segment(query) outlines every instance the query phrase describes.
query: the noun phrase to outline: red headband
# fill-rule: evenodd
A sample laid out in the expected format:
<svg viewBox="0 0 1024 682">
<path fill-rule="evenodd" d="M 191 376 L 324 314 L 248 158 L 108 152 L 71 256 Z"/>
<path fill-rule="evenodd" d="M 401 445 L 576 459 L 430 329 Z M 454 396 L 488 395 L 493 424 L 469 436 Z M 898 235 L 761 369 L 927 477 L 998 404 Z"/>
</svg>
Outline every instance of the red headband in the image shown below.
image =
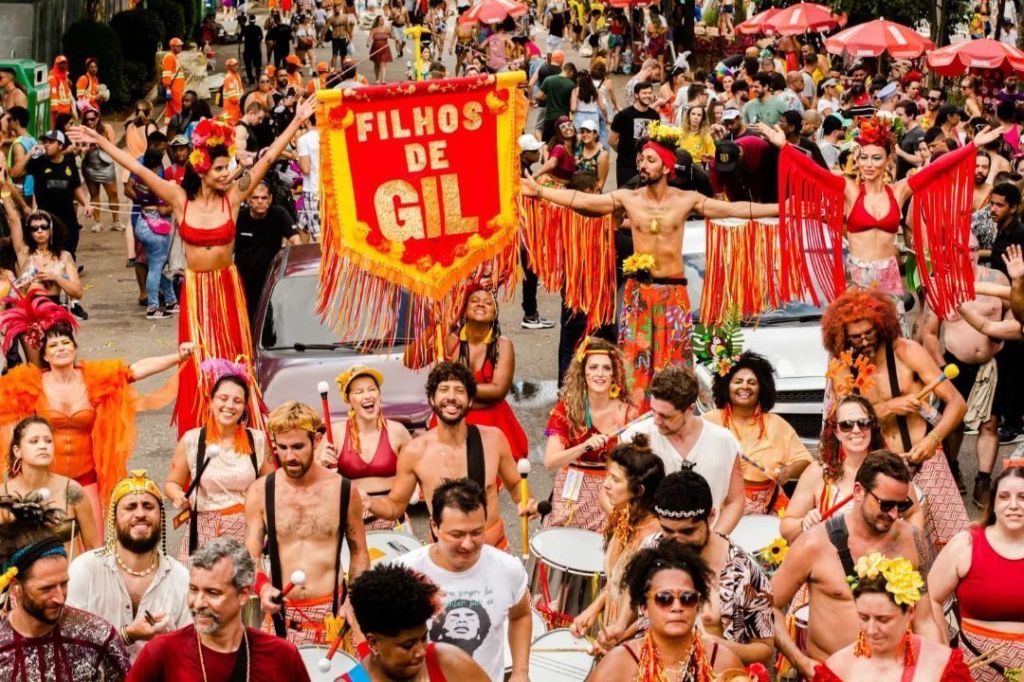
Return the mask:
<svg viewBox="0 0 1024 682">
<path fill-rule="evenodd" d="M 655 141 L 651 140 L 643 145 L 642 151 L 651 150 L 655 152 L 662 161 L 665 167 L 666 176 L 670 179 L 674 177 L 675 173 L 675 162 L 676 158 L 674 152 Z"/>
</svg>

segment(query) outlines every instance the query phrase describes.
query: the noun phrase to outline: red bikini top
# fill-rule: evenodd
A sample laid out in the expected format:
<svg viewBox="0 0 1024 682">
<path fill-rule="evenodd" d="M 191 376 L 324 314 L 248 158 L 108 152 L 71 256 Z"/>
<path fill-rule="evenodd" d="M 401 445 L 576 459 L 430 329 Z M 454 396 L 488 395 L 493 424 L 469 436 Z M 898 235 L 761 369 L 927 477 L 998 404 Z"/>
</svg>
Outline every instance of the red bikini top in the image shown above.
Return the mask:
<svg viewBox="0 0 1024 682">
<path fill-rule="evenodd" d="M 183 211 L 181 224 L 179 226 L 179 233 L 183 242 L 191 246 L 208 247 L 229 245 L 234 241 L 236 234 L 235 223 L 231 216 L 230 207 L 226 197 L 222 197 L 222 205 L 228 213 L 227 221 L 219 227 L 211 228 L 198 228 L 190 226 L 186 221 L 187 216 L 188 200 L 186 200 Z"/>
<path fill-rule="evenodd" d="M 865 189 L 861 184 L 857 198 L 847 220 L 847 233 L 854 233 L 864 232 L 870 229 L 879 229 L 894 234 L 899 230 L 901 216 L 901 211 L 894 194 L 888 186 L 884 186 L 885 191 L 888 195 L 890 206 L 888 213 L 882 219 L 877 219 L 868 212 L 864 205 Z"/>
<path fill-rule="evenodd" d="M 371 477 L 391 477 L 396 475 L 397 467 L 397 456 L 392 449 L 386 428 L 382 428 L 375 452 L 371 461 L 367 463 L 353 446 L 350 441 L 350 429 L 346 427 L 346 435 L 337 463 L 339 472 L 348 479 L 355 480 Z"/>
</svg>

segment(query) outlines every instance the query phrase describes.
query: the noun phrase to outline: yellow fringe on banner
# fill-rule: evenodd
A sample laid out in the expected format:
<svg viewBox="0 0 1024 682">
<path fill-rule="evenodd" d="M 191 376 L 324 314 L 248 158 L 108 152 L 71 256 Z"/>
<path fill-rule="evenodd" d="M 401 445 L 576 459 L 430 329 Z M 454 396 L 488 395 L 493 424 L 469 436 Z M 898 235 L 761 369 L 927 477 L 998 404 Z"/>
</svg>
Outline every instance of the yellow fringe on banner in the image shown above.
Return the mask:
<svg viewBox="0 0 1024 682">
<path fill-rule="evenodd" d="M 615 221 L 612 215 L 593 217 L 585 216 L 574 210 L 534 198 L 520 196 L 520 223 L 530 269 L 536 273 L 539 281 L 547 291 L 563 291 L 564 303 L 569 309 L 586 314 L 588 333 L 600 326 L 614 321 L 617 284 L 614 236 Z"/>
</svg>

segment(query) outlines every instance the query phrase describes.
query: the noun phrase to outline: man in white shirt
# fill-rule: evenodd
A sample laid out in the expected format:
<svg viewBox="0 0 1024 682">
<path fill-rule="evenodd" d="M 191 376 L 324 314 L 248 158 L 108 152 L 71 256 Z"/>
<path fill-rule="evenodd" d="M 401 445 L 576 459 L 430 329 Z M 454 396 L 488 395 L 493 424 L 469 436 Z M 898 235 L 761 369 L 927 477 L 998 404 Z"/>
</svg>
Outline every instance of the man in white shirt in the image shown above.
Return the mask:
<svg viewBox="0 0 1024 682">
<path fill-rule="evenodd" d="M 431 526 L 437 542 L 399 557 L 396 561 L 425 575 L 441 588 L 445 605 L 430 623 L 428 636 L 431 641 L 455 645 L 470 654 L 492 680 L 503 680 L 505 667 L 503 641 L 507 635 L 512 661 L 512 671 L 508 682 L 529 682 L 528 668 L 532 626 L 527 575 L 520 561 L 506 553 L 483 543 L 486 524 L 486 500 L 483 488 L 468 478 L 446 480 L 435 489 L 431 502 Z"/>
<path fill-rule="evenodd" d="M 147 641 L 159 634 L 187 626 L 192 620 L 188 605 L 189 573 L 183 565 L 166 554 L 163 539 L 165 525 L 160 488 L 141 470 L 136 470 L 117 484 L 112 493 L 106 527 L 106 546 L 86 552 L 70 563 L 67 604 L 102 617 L 116 628 L 133 662 Z"/>
<path fill-rule="evenodd" d="M 818 100 L 817 109 L 824 117 L 834 113 L 838 114 L 841 108 L 841 104 L 838 98 L 837 89 L 837 80 L 830 78 L 824 81 L 821 86 L 822 94 Z"/>
<path fill-rule="evenodd" d="M 822 138 L 817 144 L 830 170 L 839 170 L 838 162 L 840 151 L 839 145 L 845 137 L 846 127 L 839 115 L 830 115 L 825 117 L 822 127 Z"/>
<path fill-rule="evenodd" d="M 694 407 L 699 391 L 699 383 L 692 369 L 678 364 L 664 369 L 653 377 L 650 387 L 652 416 L 627 429 L 621 439 L 631 441 L 636 434 L 642 433 L 648 436 L 652 450 L 664 462 L 666 475 L 680 470 L 684 465 L 690 467 L 705 478 L 712 490 L 713 508 L 718 519 L 714 529 L 727 536 L 735 527 L 744 511 L 744 486 L 739 456 L 740 446 L 734 435 L 728 430 L 705 421 L 695 414 Z"/>
<path fill-rule="evenodd" d="M 307 132 L 299 137 L 297 144 L 298 163 L 302 172 L 302 195 L 303 203 L 299 218 L 299 228 L 308 232 L 312 240 L 319 240 L 320 228 L 319 201 L 319 176 L 320 134 L 315 121 L 315 116 L 311 116 L 309 122 L 309 128 Z"/>
</svg>

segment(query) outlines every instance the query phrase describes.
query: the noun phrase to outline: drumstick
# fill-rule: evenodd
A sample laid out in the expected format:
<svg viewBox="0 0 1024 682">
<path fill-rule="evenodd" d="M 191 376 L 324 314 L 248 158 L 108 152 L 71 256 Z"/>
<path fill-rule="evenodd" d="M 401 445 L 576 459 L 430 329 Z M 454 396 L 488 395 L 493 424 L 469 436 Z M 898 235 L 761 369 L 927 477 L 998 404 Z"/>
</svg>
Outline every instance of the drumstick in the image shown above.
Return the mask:
<svg viewBox="0 0 1024 682">
<path fill-rule="evenodd" d="M 833 506 L 827 510 L 825 514 L 822 515 L 822 521 L 826 520 L 836 513 L 839 509 L 846 505 L 853 497 L 852 493 L 842 499 Z"/>
<path fill-rule="evenodd" d="M 649 410 L 618 429 L 608 436 L 609 439 L 617 438 L 628 429 L 640 422 L 645 420 L 653 415 L 653 410 Z M 586 452 L 590 452 L 593 448 L 588 445 L 584 448 Z"/>
<path fill-rule="evenodd" d="M 920 391 L 915 395 L 915 399 L 919 401 L 923 400 L 943 382 L 948 379 L 956 379 L 959 375 L 959 369 L 956 364 L 950 363 L 943 368 L 943 372 L 941 376 L 929 383 Z"/>
<path fill-rule="evenodd" d="M 776 485 L 780 485 L 779 481 L 775 477 L 767 468 L 742 453 L 738 453 L 741 459 L 746 463 L 757 469 L 767 477 L 768 477 L 770 481 Z"/>
<path fill-rule="evenodd" d="M 211 444 L 205 448 L 205 456 L 201 462 L 201 466 L 197 466 L 197 470 L 195 478 L 191 481 L 189 487 L 183 492 L 186 499 L 191 496 L 197 485 L 202 473 L 213 459 L 220 455 L 221 451 L 221 447 L 216 444 Z"/>
<path fill-rule="evenodd" d="M 347 621 L 342 628 L 338 635 L 332 643 L 325 657 L 318 661 L 318 667 L 319 671 L 325 673 L 330 671 L 331 666 L 331 662 L 347 632 L 349 628 Z"/>
<path fill-rule="evenodd" d="M 281 603 L 287 595 L 294 587 L 303 585 L 306 581 L 306 574 L 301 570 L 296 570 L 291 575 L 287 584 L 286 583 L 279 594 L 274 596 L 272 600 L 277 603 Z"/>
<path fill-rule="evenodd" d="M 525 457 L 517 462 L 517 469 L 521 477 L 520 490 L 520 502 L 523 507 L 527 507 L 529 500 L 529 494 L 528 477 L 531 467 L 530 461 Z M 529 542 L 528 538 L 529 528 L 529 517 L 524 515 L 520 517 L 521 521 L 521 558 L 524 563 L 529 559 Z"/>
<path fill-rule="evenodd" d="M 329 445 L 334 445 L 333 437 L 328 399 L 329 384 L 325 381 L 320 381 L 317 386 L 318 391 L 321 399 L 324 423 L 326 428 L 326 437 Z"/>
<path fill-rule="evenodd" d="M 987 664 L 996 658 L 1006 646 L 1010 644 L 1012 640 L 1004 640 L 999 644 L 972 661 L 968 666 L 969 669 L 973 671 L 974 669 Z"/>
</svg>

